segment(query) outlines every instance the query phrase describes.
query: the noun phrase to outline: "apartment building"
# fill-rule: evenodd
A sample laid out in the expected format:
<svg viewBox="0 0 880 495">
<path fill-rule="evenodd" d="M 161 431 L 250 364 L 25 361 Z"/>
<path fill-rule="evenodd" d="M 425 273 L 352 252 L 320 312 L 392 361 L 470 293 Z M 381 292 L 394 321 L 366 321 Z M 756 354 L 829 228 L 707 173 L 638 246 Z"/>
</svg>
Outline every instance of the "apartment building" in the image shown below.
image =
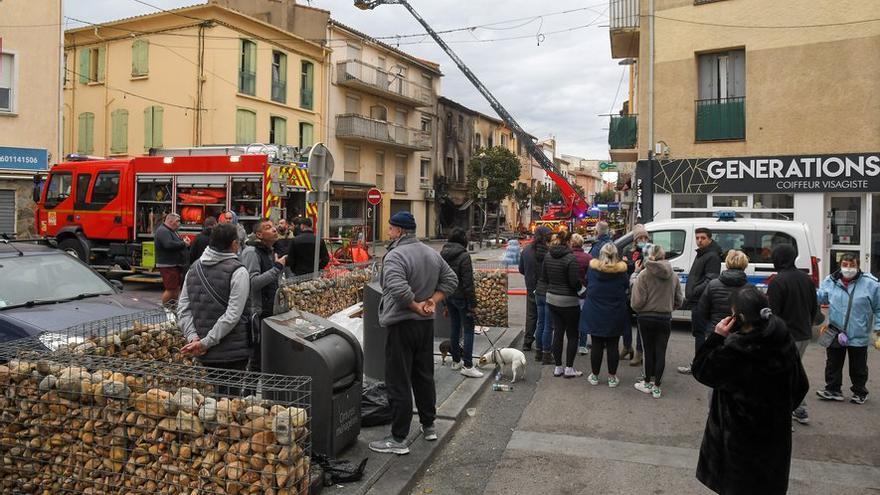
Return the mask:
<svg viewBox="0 0 880 495">
<path fill-rule="evenodd" d="M 5 0 L 0 3 L 0 17 L 3 25 L 0 29 L 0 233 L 12 236 L 27 236 L 35 234 L 33 192 L 36 180 L 46 172 L 51 164 L 59 162 L 61 151 L 60 141 L 61 77 L 61 24 L 62 9 L 60 0 L 45 0 L 37 10 L 27 0 Z"/>
<path fill-rule="evenodd" d="M 860 22 L 880 17 L 880 4 L 871 0 L 853 0 L 845 5 L 829 0 L 794 1 L 730 0 L 610 0 L 610 35 L 612 56 L 631 68 L 631 98 L 612 121 L 610 139 L 612 152 L 625 151 L 638 159 L 635 181 L 637 220 L 707 216 L 719 210 L 734 210 L 739 217 L 787 219 L 806 223 L 823 273 L 834 270 L 844 252 L 857 254 L 865 271 L 880 272 L 880 185 L 880 129 L 876 117 L 880 111 L 880 56 L 880 22 Z M 735 241 L 757 256 L 763 240 L 744 235 Z"/>
<path fill-rule="evenodd" d="M 467 186 L 467 173 L 470 162 L 480 148 L 475 131 L 475 121 L 479 113 L 446 97 L 440 97 L 437 102 L 438 134 L 436 157 L 441 186 L 437 192 L 437 200 L 440 229 L 438 235 L 446 235 L 454 227 L 472 229 L 476 207 Z"/>
<path fill-rule="evenodd" d="M 588 203 L 592 203 L 595 194 L 604 190 L 605 186 L 599 166 L 601 160 L 593 160 L 571 155 L 561 154 L 560 158 L 564 160 L 568 163 L 567 171 L 572 182 L 584 189 L 584 196 Z"/>
</svg>

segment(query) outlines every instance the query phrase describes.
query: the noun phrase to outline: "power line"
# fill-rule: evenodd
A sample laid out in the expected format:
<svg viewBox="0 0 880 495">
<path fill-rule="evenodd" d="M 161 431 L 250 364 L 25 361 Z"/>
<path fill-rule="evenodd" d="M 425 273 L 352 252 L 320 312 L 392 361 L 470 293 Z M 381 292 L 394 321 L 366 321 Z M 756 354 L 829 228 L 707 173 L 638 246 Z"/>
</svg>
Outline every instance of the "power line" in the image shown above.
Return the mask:
<svg viewBox="0 0 880 495">
<path fill-rule="evenodd" d="M 654 18 L 670 21 L 687 24 L 729 28 L 754 29 L 803 29 L 846 26 L 880 21 L 880 18 L 875 18 L 859 20 L 837 22 L 833 23 L 811 24 L 789 25 L 741 25 L 695 21 L 659 16 L 654 14 Z M 641 17 L 649 18 L 651 15 L 642 15 Z"/>
<path fill-rule="evenodd" d="M 621 72 L 621 75 L 617 87 L 611 108 L 608 113 L 611 114 L 614 112 L 614 107 L 616 106 L 616 102 L 619 95 L 620 89 L 622 85 L 623 80 L 626 73 L 626 68 L 624 67 Z"/>
<path fill-rule="evenodd" d="M 182 105 L 165 101 L 142 95 L 125 90 L 113 87 L 104 82 L 103 85 L 110 90 L 115 91 L 134 97 L 160 104 L 187 110 L 199 111 L 209 111 L 205 108 L 199 109 L 194 107 Z M 70 73 L 78 77 L 90 77 L 79 73 L 69 68 L 65 68 L 65 71 Z"/>
</svg>

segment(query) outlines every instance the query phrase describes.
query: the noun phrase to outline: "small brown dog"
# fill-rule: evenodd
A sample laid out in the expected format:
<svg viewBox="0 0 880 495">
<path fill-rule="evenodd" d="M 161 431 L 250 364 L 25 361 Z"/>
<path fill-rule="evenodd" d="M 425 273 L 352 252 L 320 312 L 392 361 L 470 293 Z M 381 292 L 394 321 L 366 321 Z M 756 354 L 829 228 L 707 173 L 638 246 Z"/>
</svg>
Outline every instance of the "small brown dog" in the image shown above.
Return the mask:
<svg viewBox="0 0 880 495">
<path fill-rule="evenodd" d="M 441 366 L 445 366 L 445 360 L 451 352 L 451 347 L 450 340 L 447 339 L 442 341 L 439 345 L 439 349 L 441 356 Z"/>
</svg>

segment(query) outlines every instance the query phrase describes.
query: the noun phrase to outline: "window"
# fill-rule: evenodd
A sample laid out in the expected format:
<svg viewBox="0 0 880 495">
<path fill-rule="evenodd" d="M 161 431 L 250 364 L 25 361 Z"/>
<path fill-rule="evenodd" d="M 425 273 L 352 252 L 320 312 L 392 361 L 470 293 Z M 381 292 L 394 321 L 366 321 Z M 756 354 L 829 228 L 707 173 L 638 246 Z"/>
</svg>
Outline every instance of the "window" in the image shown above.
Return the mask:
<svg viewBox="0 0 880 495">
<path fill-rule="evenodd" d="M 63 84 L 64 88 L 69 88 L 72 78 L 70 77 L 71 71 L 69 64 L 69 51 L 64 51 L 63 68 L 64 72 L 63 77 Z M 2 74 L 0 74 L 0 78 L 2 78 Z M 2 63 L 2 60 L 0 60 L 0 63 Z"/>
<path fill-rule="evenodd" d="M 505 134 L 501 134 L 500 140 L 501 144 L 501 147 L 507 148 L 507 137 Z"/>
<path fill-rule="evenodd" d="M 238 92 L 253 96 L 255 95 L 256 81 L 256 62 L 257 52 L 256 45 L 253 41 L 241 39 L 240 44 L 239 77 L 238 86 Z"/>
<path fill-rule="evenodd" d="M 299 147 L 302 148 L 314 145 L 313 129 L 313 125 L 309 123 L 301 122 L 299 124 Z"/>
<path fill-rule="evenodd" d="M 487 148 L 491 148 L 494 147 L 493 137 L 493 133 L 490 133 L 487 138 Z"/>
<path fill-rule="evenodd" d="M 707 208 L 707 196 L 702 194 L 674 194 L 672 197 L 672 208 Z"/>
<path fill-rule="evenodd" d="M 406 175 L 407 157 L 404 155 L 396 155 L 395 164 L 395 180 L 394 184 L 395 188 L 395 192 L 405 192 L 406 188 L 407 174 Z"/>
<path fill-rule="evenodd" d="M 408 113 L 404 110 L 400 109 L 396 109 L 395 116 L 395 123 L 396 123 L 402 126 L 406 126 L 408 118 Z"/>
<path fill-rule="evenodd" d="M 46 207 L 53 208 L 59 203 L 68 198 L 71 192 L 72 182 L 72 174 L 68 172 L 60 172 L 58 173 L 53 173 L 50 178 L 47 186 L 46 201 Z"/>
<path fill-rule="evenodd" d="M 704 141 L 745 138 L 745 50 L 732 50 L 723 52 L 698 55 L 699 85 L 699 98 L 696 103 L 696 140 Z"/>
<path fill-rule="evenodd" d="M 360 148 L 350 146 L 346 146 L 344 150 L 344 162 L 343 166 L 344 170 L 344 180 L 350 182 L 356 182 L 359 180 L 360 160 Z"/>
<path fill-rule="evenodd" d="M 101 172 L 97 175 L 91 196 L 90 204 L 107 204 L 117 197 L 119 189 L 120 174 L 117 170 L 110 172 Z"/>
<path fill-rule="evenodd" d="M 382 121 L 387 121 L 387 110 L 385 107 L 377 105 L 370 108 L 370 118 Z"/>
<path fill-rule="evenodd" d="M 361 49 L 358 45 L 346 44 L 346 58 L 349 60 L 360 60 L 361 56 Z"/>
<path fill-rule="evenodd" d="M 83 154 L 91 154 L 94 150 L 93 142 L 94 120 L 94 114 L 90 112 L 84 112 L 79 115 L 78 140 L 77 152 Z"/>
<path fill-rule="evenodd" d="M 421 129 L 422 131 L 430 133 L 432 128 L 432 124 L 431 117 L 424 114 L 421 118 Z"/>
<path fill-rule="evenodd" d="M 15 59 L 13 54 L 3 52 L 0 56 L 0 112 L 14 112 L 13 106 L 15 93 L 14 90 L 14 79 L 15 75 L 14 68 Z"/>
<path fill-rule="evenodd" d="M 236 114 L 236 144 L 250 144 L 256 142 L 256 114 L 253 110 L 238 108 Z"/>
<path fill-rule="evenodd" d="M 346 95 L 346 114 L 352 114 L 359 115 L 361 112 L 361 102 L 360 98 L 354 95 Z"/>
<path fill-rule="evenodd" d="M 679 230 L 667 230 L 665 231 L 657 231 L 651 233 L 651 237 L 652 243 L 661 245 L 666 253 L 666 259 L 673 259 L 683 254 L 686 239 L 686 235 L 685 231 Z"/>
<path fill-rule="evenodd" d="M 474 147 L 475 151 L 480 149 L 482 146 L 482 137 L 480 133 L 476 133 L 474 139 Z"/>
<path fill-rule="evenodd" d="M 460 134 L 464 132 L 464 119 L 463 115 L 459 114 L 457 118 L 458 129 Z"/>
<path fill-rule="evenodd" d="M 403 94 L 404 90 L 404 83 L 407 79 L 407 71 L 405 66 L 398 65 L 393 68 L 392 74 L 393 80 L 390 86 L 390 90 L 394 92 L 399 94 Z"/>
<path fill-rule="evenodd" d="M 76 182 L 75 199 L 75 205 L 82 205 L 86 202 L 88 190 L 91 180 L 91 174 L 81 174 L 77 174 Z"/>
<path fill-rule="evenodd" d="M 444 175 L 448 178 L 451 183 L 456 181 L 454 174 L 455 174 L 453 158 L 451 157 L 446 157 L 444 167 Z"/>
<path fill-rule="evenodd" d="M 312 110 L 313 106 L 314 76 L 314 63 L 307 61 L 302 61 L 301 66 L 300 107 L 305 109 Z"/>
<path fill-rule="evenodd" d="M 430 75 L 422 73 L 421 78 L 423 87 L 430 89 L 432 89 L 433 85 L 433 77 Z"/>
<path fill-rule="evenodd" d="M 161 148 L 163 145 L 163 115 L 164 111 L 161 106 L 152 106 L 146 108 L 144 112 L 144 147 L 147 152 L 151 148 Z"/>
<path fill-rule="evenodd" d="M 287 144 L 286 118 L 272 116 L 274 117 L 270 117 L 270 128 L 269 143 L 272 144 L 283 145 Z"/>
<path fill-rule="evenodd" d="M 385 181 L 384 177 L 385 173 L 385 155 L 384 151 L 376 151 L 376 162 L 375 166 L 376 174 L 376 187 L 381 190 L 385 190 Z"/>
<path fill-rule="evenodd" d="M 149 55 L 149 42 L 139 38 L 132 43 L 132 66 L 131 77 L 140 77 L 148 75 Z"/>
<path fill-rule="evenodd" d="M 748 195 L 713 195 L 712 200 L 712 207 L 748 208 Z"/>
<path fill-rule="evenodd" d="M 128 135 L 128 111 L 124 109 L 116 109 L 111 114 L 112 137 L 111 140 L 111 153 L 116 154 L 122 154 L 127 153 Z"/>
<path fill-rule="evenodd" d="M 79 83 L 84 84 L 103 82 L 104 78 L 104 47 L 96 48 L 84 48 L 79 50 L 79 62 L 78 67 Z"/>
<path fill-rule="evenodd" d="M 462 183 L 466 182 L 465 163 L 463 158 L 459 158 L 457 165 L 457 171 L 456 178 L 457 182 Z"/>
<path fill-rule="evenodd" d="M 751 263 L 761 263 L 772 264 L 772 252 L 775 247 L 782 244 L 787 244 L 792 245 L 797 253 L 797 245 L 796 240 L 789 235 L 783 232 L 758 231 L 751 233 L 754 237 L 755 241 L 753 248 L 746 251 Z"/>
<path fill-rule="evenodd" d="M 431 172 L 431 158 L 420 158 L 420 180 L 422 185 L 426 185 L 429 181 L 430 176 Z"/>
<path fill-rule="evenodd" d="M 794 209 L 794 194 L 753 194 L 753 209 Z"/>
<path fill-rule="evenodd" d="M 271 80 L 271 100 L 281 103 L 286 103 L 287 57 L 285 54 L 278 51 L 272 51 L 272 57 Z"/>
</svg>

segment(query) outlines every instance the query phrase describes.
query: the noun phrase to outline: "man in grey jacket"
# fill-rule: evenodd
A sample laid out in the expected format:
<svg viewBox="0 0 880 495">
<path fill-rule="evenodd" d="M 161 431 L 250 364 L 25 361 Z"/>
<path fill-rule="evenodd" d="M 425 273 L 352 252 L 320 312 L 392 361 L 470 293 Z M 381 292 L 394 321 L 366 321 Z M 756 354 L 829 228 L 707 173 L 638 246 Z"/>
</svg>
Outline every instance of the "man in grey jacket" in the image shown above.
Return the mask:
<svg viewBox="0 0 880 495">
<path fill-rule="evenodd" d="M 250 284 L 248 271 L 238 260 L 239 243 L 236 226 L 228 223 L 219 225 L 213 229 L 209 246 L 198 261 L 192 264 L 186 276 L 178 305 L 179 323 L 187 343 L 181 350 L 183 354 L 195 356 L 204 366 L 227 369 L 245 370 L 250 356 L 250 348 L 247 321 L 250 314 Z"/>
<path fill-rule="evenodd" d="M 261 371 L 261 320 L 274 314 L 274 301 L 278 286 L 278 281 L 284 267 L 287 256 L 279 256 L 275 252 L 274 247 L 278 239 L 278 233 L 272 221 L 268 219 L 264 219 L 255 226 L 253 234 L 254 238 L 242 252 L 241 256 L 242 262 L 249 272 L 250 282 L 250 302 L 252 314 L 253 330 L 253 353 L 249 367 L 250 371 Z"/>
<path fill-rule="evenodd" d="M 387 329 L 386 352 L 386 382 L 392 413 L 391 436 L 370 443 L 370 450 L 383 453 L 407 454 L 409 450 L 406 442 L 412 418 L 413 396 L 418 410 L 424 440 L 432 441 L 437 439 L 434 423 L 436 412 L 436 395 L 433 372 L 433 321 L 436 305 L 457 288 L 457 277 L 438 252 L 420 242 L 414 235 L 417 223 L 410 212 L 398 212 L 390 218 L 389 237 L 393 240 L 383 261 L 381 280 L 383 292 L 379 310 L 379 323 Z"/>
<path fill-rule="evenodd" d="M 188 238 L 182 238 L 178 233 L 181 221 L 180 216 L 174 213 L 168 213 L 163 222 L 156 230 L 154 234 L 155 252 L 155 265 L 162 277 L 164 290 L 162 296 L 162 304 L 166 305 L 178 299 L 180 294 L 183 276 L 183 268 L 186 264 L 186 255 L 190 242 Z"/>
</svg>

